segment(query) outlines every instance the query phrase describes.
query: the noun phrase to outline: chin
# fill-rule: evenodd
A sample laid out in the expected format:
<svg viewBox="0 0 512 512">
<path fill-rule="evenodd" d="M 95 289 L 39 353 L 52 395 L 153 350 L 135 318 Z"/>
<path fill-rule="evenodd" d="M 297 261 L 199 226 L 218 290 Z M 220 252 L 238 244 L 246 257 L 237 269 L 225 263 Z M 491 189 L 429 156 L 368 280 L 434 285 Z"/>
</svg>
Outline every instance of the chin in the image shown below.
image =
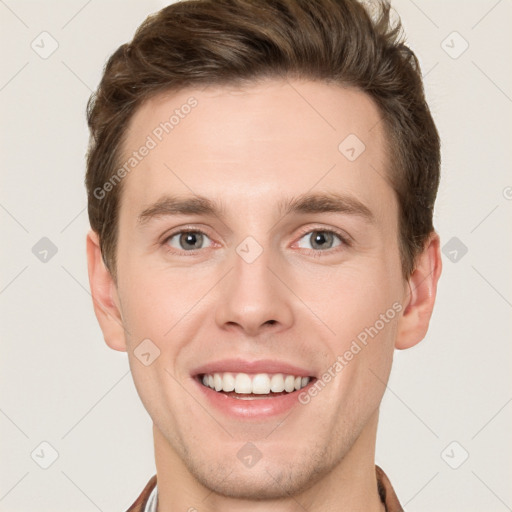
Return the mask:
<svg viewBox="0 0 512 512">
<path fill-rule="evenodd" d="M 245 469 L 236 469 L 230 468 L 216 475 L 206 474 L 202 471 L 194 475 L 201 484 L 216 494 L 233 499 L 248 500 L 275 500 L 295 495 L 312 485 L 310 474 L 294 470 L 290 471 L 290 464 L 283 466 L 264 466 Z"/>
<path fill-rule="evenodd" d="M 319 453 L 314 453 L 310 451 L 309 456 L 305 453 L 295 453 L 295 457 L 288 457 L 286 462 L 277 458 L 273 461 L 269 460 L 268 455 L 262 455 L 261 459 L 251 467 L 247 467 L 237 459 L 236 464 L 228 463 L 225 456 L 222 460 L 189 460 L 187 466 L 192 476 L 205 487 L 216 494 L 234 499 L 249 500 L 275 500 L 299 494 L 312 486 L 331 469 L 328 458 Z"/>
</svg>

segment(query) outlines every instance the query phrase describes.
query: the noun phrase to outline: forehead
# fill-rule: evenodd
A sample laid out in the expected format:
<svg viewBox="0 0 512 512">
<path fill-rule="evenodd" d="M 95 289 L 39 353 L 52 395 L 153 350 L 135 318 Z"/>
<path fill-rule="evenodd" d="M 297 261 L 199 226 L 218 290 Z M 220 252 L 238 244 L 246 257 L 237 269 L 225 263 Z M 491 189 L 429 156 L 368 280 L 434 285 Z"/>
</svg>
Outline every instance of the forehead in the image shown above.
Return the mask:
<svg viewBox="0 0 512 512">
<path fill-rule="evenodd" d="M 376 106 L 369 96 L 357 90 L 319 82 L 291 81 L 269 81 L 240 88 L 230 86 L 213 86 L 200 89 L 193 88 L 160 94 L 144 103 L 135 113 L 130 122 L 125 140 L 122 165 L 131 160 L 123 187 L 122 208 L 133 210 L 146 207 L 165 193 L 193 195 L 222 199 L 225 204 L 249 205 L 256 200 L 262 208 L 272 205 L 287 197 L 292 197 L 311 191 L 332 191 L 355 194 L 362 200 L 373 203 L 377 214 L 386 212 L 386 204 L 393 200 L 393 194 L 386 180 L 387 154 L 380 114 Z"/>
</svg>

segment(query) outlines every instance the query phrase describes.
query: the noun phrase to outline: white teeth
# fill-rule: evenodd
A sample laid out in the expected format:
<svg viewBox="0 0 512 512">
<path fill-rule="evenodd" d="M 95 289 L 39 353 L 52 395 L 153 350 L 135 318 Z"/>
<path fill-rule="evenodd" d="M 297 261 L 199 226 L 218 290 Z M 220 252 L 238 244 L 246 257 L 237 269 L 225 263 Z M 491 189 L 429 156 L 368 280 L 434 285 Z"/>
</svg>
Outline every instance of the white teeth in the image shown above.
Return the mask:
<svg viewBox="0 0 512 512">
<path fill-rule="evenodd" d="M 270 393 L 270 377 L 266 374 L 258 374 L 253 377 L 252 382 L 252 392 L 255 394 L 266 394 Z"/>
<path fill-rule="evenodd" d="M 235 384 L 235 392 L 237 393 L 248 394 L 252 393 L 252 387 L 251 378 L 246 374 L 240 373 L 236 375 Z"/>
<path fill-rule="evenodd" d="M 274 374 L 270 380 L 270 390 L 273 392 L 283 392 L 284 390 L 284 379 L 282 374 Z"/>
<path fill-rule="evenodd" d="M 235 377 L 230 373 L 224 373 L 223 376 L 223 383 L 222 390 L 226 392 L 230 392 L 234 391 L 235 387 Z"/>
<path fill-rule="evenodd" d="M 214 383 L 214 387 L 216 391 L 218 391 L 222 390 L 222 385 L 223 387 L 222 381 L 222 377 L 220 374 L 216 373 L 215 373 L 213 377 Z"/>
<path fill-rule="evenodd" d="M 286 392 L 293 392 L 295 389 L 295 377 L 292 375 L 287 375 L 285 379 L 284 380 L 284 387 Z"/>
<path fill-rule="evenodd" d="M 290 393 L 305 387 L 310 382 L 310 377 L 305 377 L 281 374 L 269 374 L 263 373 L 252 375 L 241 373 L 234 374 L 227 372 L 223 373 L 206 374 L 202 376 L 202 383 L 206 386 L 218 392 L 222 391 L 226 392 L 230 392 L 234 391 L 239 394 L 259 394 L 280 393 L 284 391 Z"/>
</svg>

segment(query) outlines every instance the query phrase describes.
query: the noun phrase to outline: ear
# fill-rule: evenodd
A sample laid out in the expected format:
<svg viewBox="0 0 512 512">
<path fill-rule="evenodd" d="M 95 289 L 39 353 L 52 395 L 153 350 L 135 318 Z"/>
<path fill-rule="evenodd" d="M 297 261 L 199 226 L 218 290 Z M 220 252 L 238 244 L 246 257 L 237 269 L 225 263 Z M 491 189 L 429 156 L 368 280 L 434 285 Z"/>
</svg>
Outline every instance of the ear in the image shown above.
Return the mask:
<svg viewBox="0 0 512 512">
<path fill-rule="evenodd" d="M 395 346 L 398 350 L 409 348 L 420 342 L 426 336 L 435 301 L 438 281 L 441 274 L 442 265 L 439 236 L 434 231 L 427 241 L 422 252 L 416 259 L 416 266 L 408 281 L 409 290 L 402 317 L 400 318 Z"/>
<path fill-rule="evenodd" d="M 102 257 L 97 233 L 91 230 L 88 234 L 86 239 L 89 282 L 92 296 L 95 314 L 103 334 L 105 341 L 110 348 L 120 351 L 126 351 L 126 342 L 117 288 L 110 272 L 105 265 Z"/>
</svg>

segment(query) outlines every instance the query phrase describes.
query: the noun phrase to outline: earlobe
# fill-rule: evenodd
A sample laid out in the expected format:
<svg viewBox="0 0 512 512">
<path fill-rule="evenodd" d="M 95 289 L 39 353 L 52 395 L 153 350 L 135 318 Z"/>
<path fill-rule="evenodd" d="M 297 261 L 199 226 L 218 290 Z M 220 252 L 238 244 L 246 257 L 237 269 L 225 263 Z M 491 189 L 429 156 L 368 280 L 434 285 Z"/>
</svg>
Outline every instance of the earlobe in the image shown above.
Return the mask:
<svg viewBox="0 0 512 512">
<path fill-rule="evenodd" d="M 408 280 L 409 293 L 403 315 L 399 322 L 397 338 L 395 344 L 396 349 L 405 349 L 414 346 L 424 338 L 427 332 L 435 301 L 438 281 L 441 274 L 442 265 L 439 236 L 434 231 L 428 240 L 422 253 L 417 257 L 415 269 Z"/>
<path fill-rule="evenodd" d="M 110 272 L 105 265 L 102 257 L 97 233 L 91 230 L 88 234 L 86 239 L 88 268 L 89 281 L 95 314 L 103 334 L 105 341 L 110 348 L 120 351 L 126 351 L 126 344 L 125 335 L 121 312 L 115 283 Z"/>
</svg>

